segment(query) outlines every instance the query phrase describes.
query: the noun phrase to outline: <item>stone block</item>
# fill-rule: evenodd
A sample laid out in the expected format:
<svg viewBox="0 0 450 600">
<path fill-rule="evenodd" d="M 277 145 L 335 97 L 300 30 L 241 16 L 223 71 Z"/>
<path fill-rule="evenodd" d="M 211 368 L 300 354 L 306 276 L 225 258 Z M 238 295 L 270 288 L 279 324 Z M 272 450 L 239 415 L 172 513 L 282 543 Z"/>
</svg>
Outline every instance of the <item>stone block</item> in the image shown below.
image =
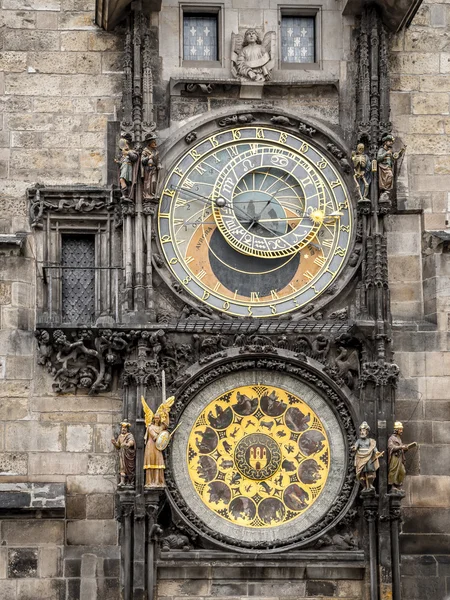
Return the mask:
<svg viewBox="0 0 450 600">
<path fill-rule="evenodd" d="M 99 74 L 102 70 L 102 57 L 97 53 L 87 52 L 77 54 L 77 63 L 76 67 L 78 73 L 91 74 Z"/>
<path fill-rule="evenodd" d="M 330 581 L 311 580 L 306 582 L 306 596 L 327 596 L 331 597 L 336 595 L 337 587 L 337 583 Z"/>
<path fill-rule="evenodd" d="M 16 600 L 17 596 L 16 597 L 17 587 L 17 580 L 8 580 L 4 579 L 6 580 L 2 580 L 0 588 L 0 600 Z"/>
<path fill-rule="evenodd" d="M 424 418 L 434 421 L 442 421 L 446 422 L 449 420 L 450 410 L 450 401 L 444 400 L 431 400 L 424 403 Z M 444 423 L 444 427 L 446 426 Z"/>
<path fill-rule="evenodd" d="M 402 256 L 391 256 L 388 266 L 389 274 L 389 280 L 402 282 L 411 281 L 420 281 L 421 277 L 421 262 L 419 257 L 415 255 L 406 255 Z"/>
<path fill-rule="evenodd" d="M 427 533 L 429 534 L 446 532 L 450 531 L 450 508 L 419 508 L 412 507 L 403 509 L 403 533 Z"/>
<path fill-rule="evenodd" d="M 13 329 L 28 330 L 33 327 L 33 312 L 29 309 L 14 307 L 2 307 L 1 316 L 2 314 L 2 327 L 5 329 Z"/>
<path fill-rule="evenodd" d="M 58 51 L 60 42 L 59 32 L 54 31 L 20 30 L 5 30 L 3 49 L 10 51 Z M 29 79 L 33 78 L 28 74 Z"/>
<path fill-rule="evenodd" d="M 61 51 L 63 52 L 84 51 L 88 50 L 88 33 L 80 31 L 71 31 L 67 32 L 61 32 Z"/>
<path fill-rule="evenodd" d="M 20 398 L 29 394 L 29 382 L 21 381 L 17 382 L 7 381 L 0 381 L 0 398 L 10 397 L 11 398 Z"/>
<path fill-rule="evenodd" d="M 81 559 L 78 558 L 74 559 L 67 559 L 67 557 L 64 561 L 64 577 L 68 578 L 79 577 L 81 576 Z"/>
<path fill-rule="evenodd" d="M 60 579 L 27 579 L 17 581 L 17 600 L 35 600 L 39 598 L 47 600 L 65 600 L 65 592 L 66 584 L 64 580 Z"/>
<path fill-rule="evenodd" d="M 26 475 L 28 470 L 28 455 L 25 453 L 16 453 L 2 452 L 0 455 L 0 475 L 4 476 L 7 475 Z"/>
<path fill-rule="evenodd" d="M 68 521 L 67 526 L 67 545 L 90 545 L 94 542 L 99 545 L 113 545 L 117 543 L 117 523 L 111 519 L 109 520 L 86 520 Z"/>
<path fill-rule="evenodd" d="M 61 548 L 55 547 L 48 547 L 50 548 L 41 547 L 39 550 L 39 576 L 42 578 L 62 577 L 62 569 Z"/>
<path fill-rule="evenodd" d="M 34 453 L 29 454 L 29 475 L 49 474 L 54 475 L 74 475 L 86 473 L 88 461 L 88 455 L 86 454 L 68 452 L 48 453 L 41 452 L 36 454 Z"/>
<path fill-rule="evenodd" d="M 356 600 L 363 597 L 364 592 L 363 583 L 362 581 L 337 581 L 337 589 L 338 591 L 337 596 L 340 598 L 353 598 Z"/>
<path fill-rule="evenodd" d="M 92 450 L 93 438 L 93 428 L 89 425 L 68 425 L 66 428 L 66 452 L 88 452 Z"/>
<path fill-rule="evenodd" d="M 61 422 L 68 423 L 96 423 L 98 419 L 94 413 L 88 413 L 72 412 L 74 413 L 66 412 L 48 412 L 39 414 L 40 421 L 56 422 L 57 423 Z"/>
<path fill-rule="evenodd" d="M 408 600 L 424 600 L 424 598 L 444 598 L 445 592 L 445 581 L 441 578 L 435 578 L 429 577 L 425 578 L 413 577 L 402 578 L 402 594 L 404 598 L 408 598 Z"/>
<path fill-rule="evenodd" d="M 114 496 L 111 494 L 94 494 L 86 496 L 86 513 L 88 519 L 112 519 L 114 516 Z"/>
<path fill-rule="evenodd" d="M 38 567 L 38 548 L 16 548 L 8 550 L 8 578 L 28 578 L 37 577 Z"/>
<path fill-rule="evenodd" d="M 73 496 L 67 496 L 67 518 L 72 519 L 86 519 L 86 495 L 77 495 Z"/>
<path fill-rule="evenodd" d="M 410 134 L 408 137 L 408 153 L 412 155 L 422 155 L 426 154 L 445 155 L 449 153 L 450 146 L 448 136 L 428 134 Z"/>
<path fill-rule="evenodd" d="M 408 133 L 415 134 L 421 134 L 425 133 L 434 134 L 440 134 L 444 133 L 444 125 L 446 121 L 445 117 L 437 115 L 418 115 L 416 116 L 411 116 L 408 121 L 409 127 Z M 432 156 L 428 158 L 432 160 Z"/>
<path fill-rule="evenodd" d="M 2 13 L 0 22 L 3 27 L 10 29 L 34 29 L 36 26 L 36 15 L 35 11 L 25 11 L 3 10 Z"/>
<path fill-rule="evenodd" d="M 11 288 L 12 284 L 9 282 L 0 282 L 0 305 L 6 305 L 11 304 L 11 300 L 12 296 Z"/>
<path fill-rule="evenodd" d="M 425 75 L 420 77 L 420 92 L 442 92 L 442 90 L 447 89 L 450 84 L 450 75 L 439 75 L 435 73 L 431 75 Z"/>
<path fill-rule="evenodd" d="M 61 79 L 59 75 L 35 74 L 21 74 L 8 74 L 5 83 L 5 93 L 8 95 L 46 96 L 61 96 Z"/>
<path fill-rule="evenodd" d="M 58 13 L 56 12 L 44 11 L 46 12 L 40 12 L 36 13 L 36 29 L 54 30 L 58 29 Z"/>
<path fill-rule="evenodd" d="M 115 453 L 107 455 L 89 455 L 87 473 L 92 475 L 103 474 L 113 475 L 116 471 L 116 465 L 117 461 Z"/>
<path fill-rule="evenodd" d="M 450 535 L 446 534 L 416 534 L 401 534 L 400 541 L 401 554 L 446 554 L 450 545 Z"/>
<path fill-rule="evenodd" d="M 437 572 L 438 564 L 436 558 L 433 556 L 426 555 L 422 556 L 402 556 L 401 567 L 401 572 L 402 576 L 422 577 L 437 576 Z"/>
<path fill-rule="evenodd" d="M 109 476 L 79 475 L 77 476 L 67 476 L 67 490 L 69 495 L 100 493 L 114 493 L 116 485 L 116 476 Z"/>
<path fill-rule="evenodd" d="M 119 73 L 123 72 L 123 54 L 120 52 L 106 52 L 101 54 L 101 69 L 103 73 Z"/>
<path fill-rule="evenodd" d="M 39 73 L 60 74 L 77 73 L 77 56 L 75 53 L 59 52 L 38 52 L 32 53 L 28 52 L 28 64 L 35 72 Z"/>
<path fill-rule="evenodd" d="M 420 453 L 421 474 L 427 476 L 446 476 L 449 472 L 448 466 L 450 463 L 450 445 L 428 445 L 422 444 L 419 449 Z"/>
<path fill-rule="evenodd" d="M 14 451 L 41 451 L 58 452 L 62 451 L 63 429 L 61 425 L 34 422 L 34 421 L 25 422 L 7 423 L 5 427 L 5 446 L 7 450 Z"/>
<path fill-rule="evenodd" d="M 113 429 L 112 425 L 106 425 L 102 424 L 94 427 L 94 451 L 98 453 L 111 453 L 111 439 L 113 436 Z"/>
<path fill-rule="evenodd" d="M 81 580 L 79 579 L 69 579 L 67 582 L 67 599 L 65 600 L 80 600 L 81 596 Z"/>
<path fill-rule="evenodd" d="M 428 73 L 439 72 L 439 56 L 437 53 L 429 52 L 428 53 L 414 52 L 409 53 L 406 52 L 402 53 L 394 53 L 391 59 L 391 67 L 393 73 L 410 74 L 416 74 L 420 75 Z"/>
<path fill-rule="evenodd" d="M 409 157 L 408 165 L 409 171 L 413 174 L 421 175 L 426 174 L 430 175 L 434 173 L 435 158 L 431 156 L 416 156 L 418 155 Z M 424 117 L 415 117 L 414 122 L 417 119 Z"/>
<path fill-rule="evenodd" d="M 22 72 L 26 70 L 27 64 L 27 56 L 25 52 L 5 51 L 7 52 L 0 52 L 0 70 L 7 72 Z"/>
<path fill-rule="evenodd" d="M 419 475 L 421 476 L 411 478 L 410 483 L 412 505 L 416 507 L 438 507 L 448 508 L 448 491 L 450 488 L 450 476 L 429 476 Z"/>
<path fill-rule="evenodd" d="M 2 540 L 8 545 L 21 546 L 25 546 L 29 547 L 31 545 L 38 546 L 50 544 L 56 545 L 60 545 L 64 544 L 64 522 L 57 520 L 5 520 L 2 525 Z"/>
<path fill-rule="evenodd" d="M 248 582 L 248 596 L 256 596 L 270 598 L 278 597 L 282 598 L 291 597 L 302 597 L 306 596 L 306 582 L 297 580 L 295 581 L 256 582 Z"/>
<path fill-rule="evenodd" d="M 411 94 L 406 92 L 391 92 L 390 96 L 391 100 L 391 109 L 393 113 L 396 117 L 400 115 L 410 115 L 411 111 Z"/>
<path fill-rule="evenodd" d="M 121 91 L 121 75 L 84 75 L 79 74 L 70 76 L 64 76 L 62 86 L 62 96 L 111 96 L 120 95 Z"/>
<path fill-rule="evenodd" d="M 116 34 L 96 31 L 98 32 L 88 34 L 88 48 L 90 51 L 103 52 L 107 52 L 112 51 L 121 52 L 123 49 L 123 41 L 122 36 Z"/>
<path fill-rule="evenodd" d="M 0 398 L 0 419 L 6 421 L 12 421 L 19 420 L 27 418 L 28 414 L 28 398 L 16 398 L 12 399 L 4 398 Z M 8 375 L 10 357 L 4 362 L 7 366 L 6 372 Z"/>
</svg>

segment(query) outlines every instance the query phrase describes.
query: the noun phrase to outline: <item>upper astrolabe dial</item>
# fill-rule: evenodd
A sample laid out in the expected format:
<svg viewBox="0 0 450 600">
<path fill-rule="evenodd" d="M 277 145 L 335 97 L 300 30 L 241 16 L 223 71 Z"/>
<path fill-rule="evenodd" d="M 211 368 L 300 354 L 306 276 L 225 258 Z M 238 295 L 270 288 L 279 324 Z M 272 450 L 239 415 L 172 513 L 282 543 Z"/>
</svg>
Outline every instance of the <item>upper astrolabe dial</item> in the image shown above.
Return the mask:
<svg viewBox="0 0 450 600">
<path fill-rule="evenodd" d="M 314 240 L 325 218 L 325 192 L 323 183 L 318 173 L 307 161 L 291 152 L 281 154 L 270 146 L 259 146 L 243 152 L 232 160 L 219 175 L 213 193 L 215 203 L 214 218 L 223 236 L 235 249 L 244 254 L 269 258 L 288 256 L 297 252 Z"/>
<path fill-rule="evenodd" d="M 353 238 L 353 216 L 346 186 L 338 171 L 312 142 L 273 127 L 245 125 L 241 127 L 223 129 L 199 141 L 181 155 L 165 179 L 158 215 L 159 240 L 168 267 L 186 292 L 213 309 L 235 316 L 265 318 L 294 311 L 316 300 L 337 279 L 345 264 Z"/>
</svg>

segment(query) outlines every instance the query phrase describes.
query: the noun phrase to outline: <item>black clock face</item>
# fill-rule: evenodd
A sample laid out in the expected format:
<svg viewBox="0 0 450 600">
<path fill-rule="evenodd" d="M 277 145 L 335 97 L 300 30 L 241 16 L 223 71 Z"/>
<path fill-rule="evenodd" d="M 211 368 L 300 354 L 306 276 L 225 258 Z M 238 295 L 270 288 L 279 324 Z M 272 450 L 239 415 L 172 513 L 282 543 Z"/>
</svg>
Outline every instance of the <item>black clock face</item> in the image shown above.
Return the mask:
<svg viewBox="0 0 450 600">
<path fill-rule="evenodd" d="M 221 131 L 201 141 L 180 159 L 167 177 L 162 194 L 158 218 L 160 243 L 171 271 L 188 292 L 213 308 L 236 316 L 271 317 L 298 309 L 320 296 L 336 278 L 344 266 L 352 237 L 352 213 L 345 184 L 335 169 L 317 148 L 299 137 L 270 127 L 247 126 Z"/>
</svg>

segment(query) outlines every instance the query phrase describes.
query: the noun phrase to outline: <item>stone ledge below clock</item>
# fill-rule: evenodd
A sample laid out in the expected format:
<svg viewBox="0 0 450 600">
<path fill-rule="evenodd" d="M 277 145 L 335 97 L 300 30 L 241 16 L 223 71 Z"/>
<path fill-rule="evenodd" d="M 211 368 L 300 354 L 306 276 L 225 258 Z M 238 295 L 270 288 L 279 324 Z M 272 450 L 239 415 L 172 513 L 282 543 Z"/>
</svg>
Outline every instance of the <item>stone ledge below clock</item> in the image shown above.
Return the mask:
<svg viewBox="0 0 450 600">
<path fill-rule="evenodd" d="M 158 572 L 158 579 L 172 580 L 177 579 L 240 579 L 244 580 L 281 579 L 321 579 L 359 580 L 363 579 L 366 567 L 363 551 L 320 551 L 312 551 L 266 554 L 261 553 L 256 557 L 252 554 L 202 550 L 192 550 L 188 552 L 180 551 L 162 552 L 157 562 Z"/>
</svg>

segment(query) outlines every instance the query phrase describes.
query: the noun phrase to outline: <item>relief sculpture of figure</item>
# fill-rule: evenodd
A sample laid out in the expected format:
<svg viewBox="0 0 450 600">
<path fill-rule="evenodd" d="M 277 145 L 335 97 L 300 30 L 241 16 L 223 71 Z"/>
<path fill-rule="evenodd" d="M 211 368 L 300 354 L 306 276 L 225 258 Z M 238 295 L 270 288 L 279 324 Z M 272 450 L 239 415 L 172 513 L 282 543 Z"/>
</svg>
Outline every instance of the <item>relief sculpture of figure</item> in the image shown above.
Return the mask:
<svg viewBox="0 0 450 600">
<path fill-rule="evenodd" d="M 379 148 L 377 156 L 379 183 L 379 188 L 380 192 L 392 190 L 394 181 L 394 169 L 395 161 L 399 159 L 404 153 L 407 147 L 403 147 L 399 152 L 393 152 L 393 145 L 395 140 L 394 136 L 388 134 L 383 137 L 382 142 L 382 146 Z"/>
<path fill-rule="evenodd" d="M 119 146 L 121 153 L 119 157 L 114 160 L 119 166 L 119 182 L 122 195 L 122 199 L 128 201 L 132 200 L 136 181 L 136 169 L 138 157 L 138 153 L 130 147 L 131 141 L 131 134 L 124 134 L 119 141 Z"/>
<path fill-rule="evenodd" d="M 354 178 L 359 190 L 361 200 L 367 200 L 369 197 L 369 189 L 372 179 L 371 164 L 370 157 L 365 152 L 365 147 L 363 143 L 358 143 L 355 151 L 353 151 L 351 156 L 354 169 Z"/>
<path fill-rule="evenodd" d="M 133 485 L 135 478 L 135 439 L 133 435 L 130 431 L 131 424 L 127 422 L 122 422 L 120 433 L 116 439 L 112 438 L 111 442 L 118 451 L 119 457 L 119 465 L 120 481 L 119 486 Z"/>
<path fill-rule="evenodd" d="M 376 476 L 376 472 L 379 468 L 379 458 L 385 453 L 377 451 L 376 442 L 374 439 L 368 437 L 370 430 L 369 424 L 365 420 L 360 426 L 360 436 L 351 449 L 355 452 L 355 466 L 357 478 L 364 487 L 364 491 L 374 490 L 374 483 Z"/>
<path fill-rule="evenodd" d="M 401 491 L 406 474 L 405 461 L 406 463 L 405 454 L 412 447 L 417 446 L 416 441 L 409 444 L 403 444 L 401 437 L 403 433 L 403 426 L 401 422 L 397 421 L 394 424 L 394 433 L 388 438 L 388 458 L 389 462 L 388 483 L 392 488 L 393 491 Z"/>
<path fill-rule="evenodd" d="M 258 82 L 263 82 L 270 79 L 270 73 L 274 66 L 275 50 L 275 32 L 267 32 L 262 41 L 256 29 L 248 29 L 243 36 L 239 34 L 232 34 L 232 71 L 234 76 Z"/>
<path fill-rule="evenodd" d="M 146 136 L 145 141 L 146 145 L 141 154 L 141 175 L 143 179 L 143 198 L 146 200 L 155 198 L 159 172 L 161 168 L 159 153 L 157 150 L 157 138 L 154 133 L 150 133 Z"/>
<path fill-rule="evenodd" d="M 164 474 L 165 464 L 163 455 L 163 451 L 167 446 L 171 438 L 171 434 L 167 430 L 169 423 L 169 417 L 170 409 L 176 399 L 173 395 L 160 405 L 155 414 L 150 408 L 143 397 L 141 399 L 145 417 L 146 431 L 144 439 L 145 443 L 144 461 L 145 479 L 145 487 L 164 487 L 165 483 L 164 478 Z"/>
</svg>

